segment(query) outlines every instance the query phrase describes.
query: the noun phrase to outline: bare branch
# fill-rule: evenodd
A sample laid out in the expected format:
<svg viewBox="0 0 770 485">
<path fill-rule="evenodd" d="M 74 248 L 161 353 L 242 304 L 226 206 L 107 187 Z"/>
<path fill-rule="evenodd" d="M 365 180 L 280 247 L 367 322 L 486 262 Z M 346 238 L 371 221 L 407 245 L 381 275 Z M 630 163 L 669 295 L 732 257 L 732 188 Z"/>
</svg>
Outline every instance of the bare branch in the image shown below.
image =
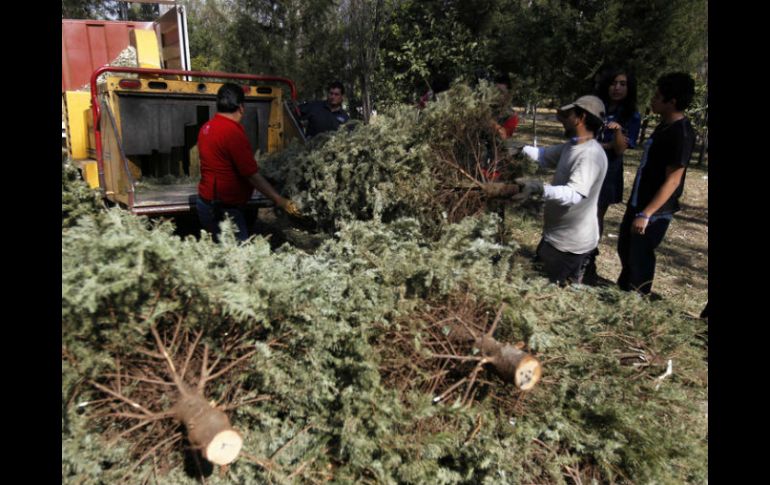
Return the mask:
<svg viewBox="0 0 770 485">
<path fill-rule="evenodd" d="M 125 378 L 137 381 L 167 386 L 175 386 L 174 382 L 171 382 L 160 380 L 151 379 L 139 376 L 133 375 L 124 375 Z M 117 377 L 119 374 L 104 374 L 105 377 Z"/>
<path fill-rule="evenodd" d="M 148 450 L 140 459 L 135 462 L 123 477 L 122 480 L 124 483 L 134 470 L 157 450 L 165 445 L 170 445 L 182 438 L 181 434 L 177 433 L 161 441 Z"/>
<path fill-rule="evenodd" d="M 202 393 L 205 387 L 208 377 L 209 371 L 208 366 L 208 362 L 209 348 L 208 343 L 204 343 L 204 348 L 201 366 L 199 381 L 197 387 L 198 391 Z"/>
<path fill-rule="evenodd" d="M 469 383 L 465 394 L 463 398 L 463 402 L 467 402 L 474 384 L 477 376 L 479 372 L 488 361 L 489 363 L 489 359 L 483 358 L 485 359 L 480 360 L 474 369 L 471 375 Z"/>
<path fill-rule="evenodd" d="M 468 377 L 464 377 L 451 386 L 447 389 L 441 394 L 433 399 L 434 403 L 440 402 L 453 392 L 456 389 L 468 380 Z"/>
<path fill-rule="evenodd" d="M 224 374 L 230 370 L 234 367 L 253 355 L 257 352 L 256 349 L 251 351 L 237 359 L 221 370 L 216 373 L 211 375 L 206 378 L 206 382 L 212 380 Z"/>
<path fill-rule="evenodd" d="M 441 358 L 458 360 L 465 361 L 474 361 L 478 362 L 484 359 L 484 357 L 476 356 L 462 356 L 458 355 L 440 354 L 433 354 L 430 358 Z"/>
<path fill-rule="evenodd" d="M 492 325 L 486 335 L 489 337 L 492 337 L 494 332 L 495 331 L 497 326 L 501 319 L 502 313 L 507 304 L 503 303 L 500 307 L 497 313 L 494 321 Z"/>
<path fill-rule="evenodd" d="M 106 393 L 114 397 L 123 401 L 142 412 L 151 417 L 156 414 L 148 410 L 139 404 L 124 396 L 100 384 L 93 381 L 90 381 L 92 385 L 96 387 Z"/>
<path fill-rule="evenodd" d="M 156 327 L 153 323 L 150 328 L 156 342 L 156 344 L 161 352 L 163 357 L 164 358 L 171 373 L 172 378 L 180 390 L 184 389 L 184 385 L 179 378 L 179 376 L 176 371 L 174 364 L 165 347 L 157 331 Z"/>
<path fill-rule="evenodd" d="M 183 380 L 187 370 L 190 361 L 192 357 L 200 339 L 202 336 L 203 332 L 199 331 L 196 335 L 195 339 L 189 348 L 184 362 L 180 374 L 180 380 Z"/>
<path fill-rule="evenodd" d="M 180 332 L 182 324 L 184 320 L 184 314 L 178 314 L 176 318 L 177 320 L 172 338 L 169 347 L 175 355 L 177 350 L 175 348 L 178 336 Z"/>
</svg>

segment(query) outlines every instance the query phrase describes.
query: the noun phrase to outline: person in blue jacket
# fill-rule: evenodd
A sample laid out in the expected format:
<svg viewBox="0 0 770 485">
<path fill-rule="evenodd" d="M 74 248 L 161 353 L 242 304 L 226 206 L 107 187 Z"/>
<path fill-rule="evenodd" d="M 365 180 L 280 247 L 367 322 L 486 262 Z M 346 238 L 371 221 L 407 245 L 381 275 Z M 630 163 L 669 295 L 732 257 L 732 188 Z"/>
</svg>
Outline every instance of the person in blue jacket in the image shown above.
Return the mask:
<svg viewBox="0 0 770 485">
<path fill-rule="evenodd" d="M 605 215 L 610 205 L 622 202 L 624 185 L 623 180 L 623 154 L 627 148 L 635 148 L 640 129 L 641 117 L 637 109 L 637 82 L 632 72 L 622 68 L 609 68 L 600 80 L 597 89 L 597 96 L 604 102 L 606 115 L 605 125 L 599 140 L 606 153 L 608 161 L 607 172 L 599 195 L 597 216 L 599 225 L 600 238 L 603 232 Z M 596 266 L 596 258 L 599 253 L 598 246 L 588 260 L 583 281 L 588 284 L 595 284 L 598 278 Z"/>
<path fill-rule="evenodd" d="M 349 120 L 349 115 L 343 108 L 344 87 L 342 83 L 338 81 L 334 81 L 328 85 L 327 96 L 327 100 L 321 100 L 305 103 L 299 106 L 301 120 L 307 121 L 306 136 L 310 138 L 320 133 L 330 131 L 336 131 L 340 126 Z"/>
</svg>

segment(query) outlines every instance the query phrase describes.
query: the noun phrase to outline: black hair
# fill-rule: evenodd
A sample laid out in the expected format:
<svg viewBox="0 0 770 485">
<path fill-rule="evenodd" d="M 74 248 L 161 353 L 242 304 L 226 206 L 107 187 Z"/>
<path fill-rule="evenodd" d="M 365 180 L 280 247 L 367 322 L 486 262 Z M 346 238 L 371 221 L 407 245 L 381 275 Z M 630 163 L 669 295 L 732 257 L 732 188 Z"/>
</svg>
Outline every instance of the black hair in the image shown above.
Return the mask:
<svg viewBox="0 0 770 485">
<path fill-rule="evenodd" d="M 437 74 L 432 77 L 430 83 L 429 83 L 432 90 L 435 94 L 448 90 L 450 86 L 450 80 L 448 76 L 444 74 Z"/>
<path fill-rule="evenodd" d="M 492 77 L 488 69 L 483 67 L 479 67 L 473 70 L 473 84 L 474 86 L 478 84 L 483 80 L 489 82 L 491 81 Z"/>
<path fill-rule="evenodd" d="M 510 77 L 508 73 L 500 73 L 502 74 L 497 74 L 494 78 L 494 83 L 497 84 L 503 84 L 510 90 L 512 87 L 512 82 Z"/>
<path fill-rule="evenodd" d="M 232 113 L 238 110 L 239 107 L 244 104 L 245 98 L 243 88 L 237 84 L 231 83 L 226 83 L 221 86 L 217 92 L 217 99 L 216 104 L 218 112 L 227 113 Z"/>
<path fill-rule="evenodd" d="M 630 119 L 637 110 L 637 81 L 635 76 L 631 70 L 623 68 L 616 68 L 610 67 L 602 71 L 602 76 L 598 84 L 596 95 L 605 103 L 605 110 L 610 106 L 609 89 L 616 77 L 622 74 L 626 76 L 627 80 L 627 95 L 620 103 L 618 116 L 620 124 L 623 124 Z"/>
<path fill-rule="evenodd" d="M 682 72 L 674 72 L 663 75 L 657 80 L 657 87 L 663 97 L 663 101 L 670 101 L 672 98 L 676 100 L 675 106 L 678 111 L 684 111 L 689 107 L 693 99 L 695 92 L 695 82 L 689 74 Z"/>
<path fill-rule="evenodd" d="M 578 106 L 574 106 L 572 109 L 574 110 L 577 117 L 582 117 L 585 113 L 585 122 L 586 128 L 590 131 L 596 136 L 599 132 L 599 130 L 603 127 L 604 123 L 600 118 L 598 118 L 586 110 Z"/>
<path fill-rule="evenodd" d="M 339 89 L 342 95 L 343 94 L 344 96 L 345 92 L 344 85 L 339 81 L 334 81 L 328 84 L 327 91 L 334 89 Z"/>
</svg>

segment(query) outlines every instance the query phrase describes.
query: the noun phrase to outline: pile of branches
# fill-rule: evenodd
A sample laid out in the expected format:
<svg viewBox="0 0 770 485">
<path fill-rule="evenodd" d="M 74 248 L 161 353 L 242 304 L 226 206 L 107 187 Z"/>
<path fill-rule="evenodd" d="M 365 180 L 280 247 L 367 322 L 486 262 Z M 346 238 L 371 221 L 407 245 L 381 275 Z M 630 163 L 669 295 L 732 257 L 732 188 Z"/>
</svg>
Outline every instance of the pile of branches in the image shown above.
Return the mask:
<svg viewBox="0 0 770 485">
<path fill-rule="evenodd" d="M 312 255 L 287 245 L 274 250 L 262 236 L 240 245 L 230 224 L 225 224 L 219 244 L 206 236 L 178 238 L 171 223 L 138 218 L 118 209 L 99 210 L 82 182 L 63 176 L 62 279 L 62 482 L 84 485 L 108 483 L 198 483 L 319 483 L 568 483 L 573 482 L 700 483 L 707 479 L 707 425 L 699 403 L 707 398 L 703 349 L 694 343 L 698 329 L 667 302 L 650 302 L 611 288 L 558 287 L 516 265 L 513 248 L 496 243 L 497 216 L 468 217 L 455 224 L 444 224 L 436 237 L 426 237 L 421 219 L 400 217 L 391 222 L 347 220 Z M 233 450 L 242 437 L 239 456 L 228 465 L 213 465 L 211 459 L 222 462 L 193 430 L 202 428 L 177 411 L 184 401 L 196 402 L 203 415 L 218 415 Z M 493 342 L 501 355 L 525 350 L 543 364 L 542 379 L 523 392 L 484 342 Z"/>
<path fill-rule="evenodd" d="M 487 210 L 487 200 L 482 196 L 481 185 L 494 177 L 498 180 L 512 180 L 525 169 L 510 153 L 490 125 L 501 105 L 500 94 L 494 86 L 483 84 L 474 89 L 461 85 L 454 86 L 421 111 L 409 106 L 398 106 L 380 115 L 369 125 L 351 124 L 333 133 L 325 133 L 316 137 L 306 146 L 295 145 L 262 161 L 263 173 L 281 187 L 284 194 L 296 201 L 308 218 L 316 221 L 319 230 L 333 232 L 345 221 L 360 220 L 392 221 L 402 217 L 411 217 L 419 220 L 426 235 L 438 235 L 441 226 Z"/>
</svg>

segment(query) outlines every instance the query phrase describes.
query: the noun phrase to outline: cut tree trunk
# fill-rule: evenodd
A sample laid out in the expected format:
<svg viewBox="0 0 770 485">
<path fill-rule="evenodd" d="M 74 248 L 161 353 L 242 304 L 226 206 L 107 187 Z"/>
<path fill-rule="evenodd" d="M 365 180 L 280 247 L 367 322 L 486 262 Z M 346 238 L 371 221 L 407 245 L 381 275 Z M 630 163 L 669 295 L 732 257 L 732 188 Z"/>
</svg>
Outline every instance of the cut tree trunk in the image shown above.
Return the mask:
<svg viewBox="0 0 770 485">
<path fill-rule="evenodd" d="M 181 392 L 179 401 L 175 407 L 175 415 L 178 420 L 183 423 L 187 431 L 188 438 L 193 447 L 200 450 L 203 457 L 212 463 L 219 465 L 229 464 L 237 458 L 243 443 L 240 434 L 231 427 L 228 417 L 225 413 L 211 406 L 201 394 L 186 389 Z"/>
<path fill-rule="evenodd" d="M 484 183 L 483 189 L 482 189 L 485 196 L 489 198 L 506 198 L 514 195 L 520 192 L 520 187 L 516 184 L 512 184 L 493 182 Z"/>
<path fill-rule="evenodd" d="M 483 336 L 475 341 L 475 346 L 504 380 L 514 383 L 517 387 L 523 390 L 528 390 L 535 386 L 540 379 L 542 372 L 541 365 L 537 359 L 513 345 L 501 343 L 489 336 Z"/>
<path fill-rule="evenodd" d="M 500 342 L 491 336 L 495 325 L 485 334 L 479 337 L 471 333 L 470 329 L 462 325 L 454 324 L 448 338 L 457 341 L 473 342 L 473 346 L 479 350 L 484 363 L 491 364 L 500 377 L 507 382 L 515 384 L 520 390 L 528 390 L 535 386 L 540 379 L 542 374 L 541 365 L 537 359 L 521 349 L 523 343 L 513 345 Z"/>
</svg>

